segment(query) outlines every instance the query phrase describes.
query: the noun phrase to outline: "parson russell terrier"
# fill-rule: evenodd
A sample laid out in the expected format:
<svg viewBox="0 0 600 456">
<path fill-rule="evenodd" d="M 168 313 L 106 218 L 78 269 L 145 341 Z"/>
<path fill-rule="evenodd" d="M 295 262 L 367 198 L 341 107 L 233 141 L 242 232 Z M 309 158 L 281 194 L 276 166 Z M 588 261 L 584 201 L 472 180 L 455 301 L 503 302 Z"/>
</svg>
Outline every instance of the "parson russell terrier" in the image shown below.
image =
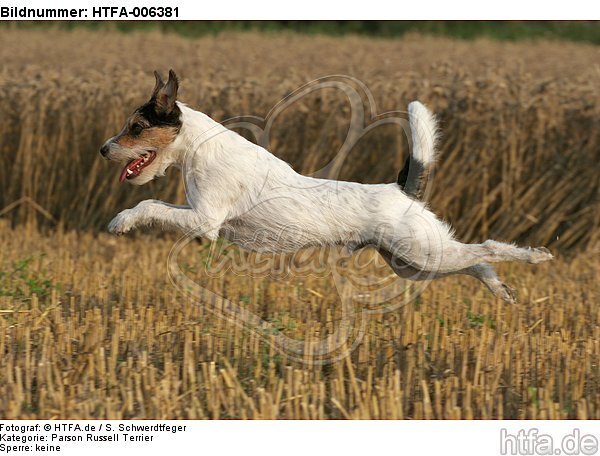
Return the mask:
<svg viewBox="0 0 600 456">
<path fill-rule="evenodd" d="M 455 240 L 450 226 L 437 218 L 418 198 L 421 174 L 434 162 L 437 128 L 433 115 L 418 101 L 410 103 L 408 110 L 412 141 L 411 155 L 396 183 L 370 185 L 309 177 L 297 173 L 286 162 L 201 113 L 177 101 L 178 79 L 172 69 L 166 84 L 155 71 L 156 83 L 150 99 L 131 115 L 120 132 L 101 147 L 102 157 L 125 164 L 119 179 L 140 186 L 159 176 L 171 165 L 181 167 L 189 206 L 179 206 L 155 200 L 142 201 L 136 207 L 122 211 L 111 221 L 108 228 L 111 233 L 124 234 L 138 227 L 154 225 L 214 240 L 221 236 L 247 249 L 263 252 L 291 252 L 309 246 L 343 245 L 351 252 L 367 246 L 374 246 L 399 277 L 415 280 L 426 280 L 457 274 L 474 276 L 485 284 L 495 296 L 509 302 L 516 302 L 513 290 L 499 280 L 490 263 L 510 261 L 538 263 L 554 258 L 546 248 L 520 248 L 514 245 L 488 240 L 480 244 L 465 244 Z"/>
</svg>

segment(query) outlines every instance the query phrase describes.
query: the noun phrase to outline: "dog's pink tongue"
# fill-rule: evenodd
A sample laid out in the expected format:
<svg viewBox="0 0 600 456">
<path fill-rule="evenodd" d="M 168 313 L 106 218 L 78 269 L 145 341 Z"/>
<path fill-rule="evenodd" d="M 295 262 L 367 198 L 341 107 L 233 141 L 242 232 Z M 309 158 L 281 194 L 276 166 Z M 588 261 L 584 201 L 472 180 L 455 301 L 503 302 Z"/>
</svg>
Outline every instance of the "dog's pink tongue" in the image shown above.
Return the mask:
<svg viewBox="0 0 600 456">
<path fill-rule="evenodd" d="M 121 172 L 121 173 L 119 177 L 119 182 L 121 183 L 126 180 L 128 172 L 129 163 L 125 165 L 125 166 Z"/>
<path fill-rule="evenodd" d="M 122 182 L 130 176 L 136 176 L 140 174 L 141 170 L 137 166 L 142 164 L 144 158 L 140 158 L 133 160 L 126 164 L 121 173 L 119 179 L 120 182 Z"/>
</svg>

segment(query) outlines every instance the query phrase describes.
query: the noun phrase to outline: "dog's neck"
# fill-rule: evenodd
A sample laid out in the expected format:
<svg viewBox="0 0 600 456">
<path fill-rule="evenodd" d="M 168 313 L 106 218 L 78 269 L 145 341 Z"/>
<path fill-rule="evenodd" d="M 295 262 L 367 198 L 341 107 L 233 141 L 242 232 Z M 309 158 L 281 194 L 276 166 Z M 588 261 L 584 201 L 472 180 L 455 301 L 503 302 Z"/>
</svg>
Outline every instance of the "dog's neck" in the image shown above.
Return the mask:
<svg viewBox="0 0 600 456">
<path fill-rule="evenodd" d="M 182 125 L 177 137 L 169 149 L 170 158 L 172 163 L 181 167 L 186 160 L 190 158 L 190 154 L 195 154 L 200 152 L 207 147 L 208 143 L 214 144 L 215 139 L 222 140 L 230 140 L 232 135 L 238 136 L 233 132 L 203 113 L 192 109 L 183 103 L 177 102 L 178 107 L 181 111 L 181 117 Z"/>
</svg>

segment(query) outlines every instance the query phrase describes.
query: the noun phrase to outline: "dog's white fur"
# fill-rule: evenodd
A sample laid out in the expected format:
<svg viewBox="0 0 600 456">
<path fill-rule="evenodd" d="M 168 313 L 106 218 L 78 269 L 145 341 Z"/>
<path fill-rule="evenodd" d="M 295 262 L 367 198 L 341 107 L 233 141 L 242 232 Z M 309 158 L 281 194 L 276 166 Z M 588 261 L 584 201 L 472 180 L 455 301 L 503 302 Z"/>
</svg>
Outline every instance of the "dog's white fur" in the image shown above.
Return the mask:
<svg viewBox="0 0 600 456">
<path fill-rule="evenodd" d="M 307 246 L 341 244 L 352 250 L 368 245 L 374 245 L 398 275 L 416 280 L 433 278 L 458 273 L 472 275 L 483 281 L 495 295 L 510 302 L 515 300 L 511 290 L 501 282 L 487 263 L 505 261 L 523 261 L 533 263 L 549 260 L 553 256 L 545 249 L 522 248 L 489 240 L 481 244 L 464 244 L 455 240 L 449 226 L 434 215 L 422 202 L 408 196 L 397 183 L 370 185 L 308 177 L 295 172 L 289 165 L 258 145 L 252 143 L 203 114 L 177 102 L 181 113 L 182 127 L 176 138 L 141 175 L 131 181 L 136 184 L 142 184 L 163 173 L 171 165 L 181 167 L 189 206 L 177 206 L 154 200 L 143 201 L 133 208 L 122 211 L 110 222 L 109 232 L 122 234 L 141 226 L 156 225 L 166 229 L 188 232 L 214 240 L 221 235 L 248 249 L 259 251 L 290 252 Z M 436 122 L 433 116 L 419 101 L 409 105 L 409 117 L 412 134 L 412 157 L 426 165 L 435 159 Z"/>
<path fill-rule="evenodd" d="M 439 133 L 436 120 L 432 113 L 420 102 L 414 101 L 408 105 L 409 124 L 411 132 L 412 143 L 411 156 L 420 162 L 425 166 L 428 166 L 434 162 L 436 157 L 436 144 L 439 138 Z"/>
</svg>

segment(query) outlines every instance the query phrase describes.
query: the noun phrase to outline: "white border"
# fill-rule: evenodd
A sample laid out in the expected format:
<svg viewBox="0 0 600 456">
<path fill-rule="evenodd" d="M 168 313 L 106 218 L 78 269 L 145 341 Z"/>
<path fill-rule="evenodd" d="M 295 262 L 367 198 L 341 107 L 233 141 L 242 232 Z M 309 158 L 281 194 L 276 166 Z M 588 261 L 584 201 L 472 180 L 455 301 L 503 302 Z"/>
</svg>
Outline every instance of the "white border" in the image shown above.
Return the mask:
<svg viewBox="0 0 600 456">
<path fill-rule="evenodd" d="M 593 2 L 589 0 L 570 0 L 566 2 L 557 0 L 539 1 L 507 0 L 488 2 L 480 0 L 422 0 L 415 2 L 407 2 L 388 0 L 340 0 L 334 1 L 312 0 L 293 1 L 273 0 L 231 0 L 223 1 L 171 0 L 113 0 L 83 1 L 65 0 L 53 2 L 48 0 L 10 0 L 2 2 L 2 6 L 12 6 L 36 8 L 74 8 L 106 6 L 177 6 L 180 10 L 179 20 L 387 20 L 600 20 L 600 2 Z"/>
<path fill-rule="evenodd" d="M 72 442 L 61 444 L 60 452 L 46 454 L 103 456 L 107 454 L 114 456 L 186 455 L 285 456 L 307 456 L 326 455 L 361 456 L 387 454 L 410 455 L 443 455 L 476 456 L 501 454 L 501 429 L 514 436 L 520 432 L 530 435 L 532 430 L 538 435 L 543 434 L 552 437 L 554 450 L 561 447 L 563 439 L 577 433 L 581 441 L 584 436 L 592 436 L 598 441 L 600 430 L 594 421 L 314 421 L 138 421 L 79 420 L 65 421 L 37 421 L 0 421 L 0 423 L 21 425 L 39 423 L 52 429 L 44 435 L 56 432 L 53 428 L 59 423 L 64 423 L 68 426 L 103 425 L 103 432 L 96 432 L 97 435 L 111 435 L 120 424 L 151 425 L 163 423 L 177 426 L 186 425 L 186 431 L 174 434 L 167 432 L 145 433 L 154 437 L 152 442 L 135 442 L 101 443 Z M 518 454 L 542 454 L 529 447 L 530 451 L 516 449 Z M 58 431 L 62 435 L 78 435 L 74 430 Z M 511 454 L 512 444 L 505 444 L 506 454 Z M 107 422 L 113 426 L 112 432 L 105 432 Z M 7 454 L 37 454 L 31 452 L 12 452 Z M 554 454 L 568 454 L 563 451 Z M 587 454 L 580 451 L 576 454 Z"/>
</svg>

